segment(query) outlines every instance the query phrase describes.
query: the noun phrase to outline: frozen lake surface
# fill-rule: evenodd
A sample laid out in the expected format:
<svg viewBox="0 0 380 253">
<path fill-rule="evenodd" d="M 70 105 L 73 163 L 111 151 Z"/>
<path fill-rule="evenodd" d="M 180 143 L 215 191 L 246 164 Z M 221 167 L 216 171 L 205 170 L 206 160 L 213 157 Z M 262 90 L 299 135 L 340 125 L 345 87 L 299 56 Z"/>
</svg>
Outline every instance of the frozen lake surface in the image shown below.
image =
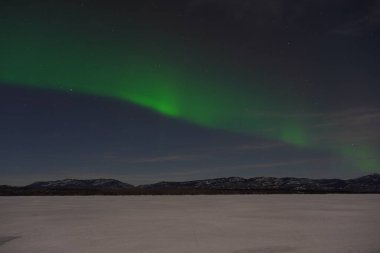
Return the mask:
<svg viewBox="0 0 380 253">
<path fill-rule="evenodd" d="M 0 253 L 15 253 L 86 253 L 138 253 L 145 252 L 172 253 L 272 253 L 283 252 L 354 253 L 380 253 L 380 195 L 220 195 L 218 196 L 119 196 L 35 197 L 0 197 Z"/>
</svg>

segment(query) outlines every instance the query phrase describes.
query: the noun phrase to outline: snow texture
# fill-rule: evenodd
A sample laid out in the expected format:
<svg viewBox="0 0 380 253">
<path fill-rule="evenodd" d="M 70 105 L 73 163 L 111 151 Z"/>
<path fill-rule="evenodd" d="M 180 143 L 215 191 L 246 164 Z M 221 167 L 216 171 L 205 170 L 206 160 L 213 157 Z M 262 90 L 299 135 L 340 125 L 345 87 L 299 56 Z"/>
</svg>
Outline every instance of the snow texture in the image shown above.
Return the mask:
<svg viewBox="0 0 380 253">
<path fill-rule="evenodd" d="M 108 252 L 112 253 L 127 252 L 136 253 L 260 253 L 300 252 L 315 253 L 380 253 L 380 195 L 329 195 L 247 195 L 189 196 L 112 196 L 0 197 L 0 253 L 71 253 L 75 252 L 86 253 Z"/>
</svg>

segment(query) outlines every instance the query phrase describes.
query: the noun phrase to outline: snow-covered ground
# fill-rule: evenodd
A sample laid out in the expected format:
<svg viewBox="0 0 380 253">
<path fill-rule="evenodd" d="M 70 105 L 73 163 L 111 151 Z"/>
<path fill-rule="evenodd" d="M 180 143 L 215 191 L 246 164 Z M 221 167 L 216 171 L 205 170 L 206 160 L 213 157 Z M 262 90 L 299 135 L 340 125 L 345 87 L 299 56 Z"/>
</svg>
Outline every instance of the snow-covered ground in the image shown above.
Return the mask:
<svg viewBox="0 0 380 253">
<path fill-rule="evenodd" d="M 0 197 L 0 253 L 43 253 L 47 252 L 62 253 L 97 253 L 136 253 L 147 252 L 170 253 L 252 253 L 302 252 L 313 253 L 380 253 L 380 195 L 232 195 L 228 196 L 124 196 L 54 197 Z"/>
</svg>

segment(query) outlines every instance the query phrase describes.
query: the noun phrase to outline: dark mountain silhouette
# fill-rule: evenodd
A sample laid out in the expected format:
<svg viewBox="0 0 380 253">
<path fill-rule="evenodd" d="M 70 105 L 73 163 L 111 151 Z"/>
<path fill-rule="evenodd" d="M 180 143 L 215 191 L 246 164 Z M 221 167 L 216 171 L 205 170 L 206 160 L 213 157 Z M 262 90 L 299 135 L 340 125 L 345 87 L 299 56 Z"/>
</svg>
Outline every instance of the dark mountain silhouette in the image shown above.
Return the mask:
<svg viewBox="0 0 380 253">
<path fill-rule="evenodd" d="M 308 191 L 323 192 L 380 192 L 380 174 L 374 174 L 347 180 L 337 179 L 314 179 L 287 177 L 283 178 L 265 177 L 257 177 L 248 179 L 237 177 L 222 178 L 181 182 L 161 182 L 154 184 L 138 186 L 138 187 L 146 189 L 201 189 L 246 190 L 272 190 L 298 192 Z"/>
<path fill-rule="evenodd" d="M 38 182 L 22 187 L 4 186 L 0 186 L 0 195 L 6 196 L 7 195 L 140 195 L 151 194 L 155 195 L 188 194 L 244 194 L 267 193 L 380 193 L 380 174 L 372 174 L 365 176 L 349 180 L 337 179 L 316 179 L 285 177 L 286 178 L 263 177 L 245 178 L 235 177 L 188 181 L 182 182 L 164 182 L 135 186 L 112 179 L 99 179 L 85 180 L 69 179 L 53 181 Z"/>
<path fill-rule="evenodd" d="M 133 188 L 134 186 L 117 180 L 111 179 L 98 179 L 86 180 L 68 179 L 63 180 L 50 181 L 40 182 L 36 182 L 25 187 L 36 189 L 113 189 L 111 190 L 124 189 Z"/>
</svg>

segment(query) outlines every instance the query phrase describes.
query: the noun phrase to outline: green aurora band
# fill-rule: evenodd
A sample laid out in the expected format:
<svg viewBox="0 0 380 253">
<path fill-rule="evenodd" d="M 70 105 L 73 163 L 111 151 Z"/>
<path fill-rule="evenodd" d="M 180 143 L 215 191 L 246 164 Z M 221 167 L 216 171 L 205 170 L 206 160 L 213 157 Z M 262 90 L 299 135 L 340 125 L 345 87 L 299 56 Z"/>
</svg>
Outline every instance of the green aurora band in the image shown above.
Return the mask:
<svg viewBox="0 0 380 253">
<path fill-rule="evenodd" d="M 202 126 L 269 138 L 305 148 L 313 148 L 342 155 L 347 161 L 356 163 L 359 168 L 373 170 L 379 168 L 377 160 L 372 159 L 374 151 L 368 147 L 354 150 L 341 145 L 332 145 L 327 148 L 318 143 L 317 137 L 307 126 L 315 124 L 309 118 L 283 116 L 303 108 L 307 111 L 307 102 L 293 97 L 285 90 L 274 90 L 267 79 L 260 78 L 239 66 L 232 66 L 225 62 L 223 57 L 213 57 L 212 53 L 203 52 L 201 48 L 192 48 L 186 53 L 182 53 L 178 42 L 168 33 L 154 30 L 146 33 L 140 33 L 144 26 L 140 27 L 126 23 L 128 32 L 116 33 L 98 25 L 100 21 L 94 13 L 74 11 L 69 4 L 60 1 L 60 6 L 41 1 L 47 6 L 40 8 L 36 5 L 26 5 L 25 10 L 13 9 L 15 5 L 4 5 L 0 12 L 0 80 L 8 85 L 23 86 L 67 92 L 109 97 L 125 101 L 151 109 L 163 115 L 187 121 Z M 105 17 L 104 23 L 113 22 L 111 17 Z M 244 88 L 246 83 L 252 84 L 250 88 Z"/>
</svg>

